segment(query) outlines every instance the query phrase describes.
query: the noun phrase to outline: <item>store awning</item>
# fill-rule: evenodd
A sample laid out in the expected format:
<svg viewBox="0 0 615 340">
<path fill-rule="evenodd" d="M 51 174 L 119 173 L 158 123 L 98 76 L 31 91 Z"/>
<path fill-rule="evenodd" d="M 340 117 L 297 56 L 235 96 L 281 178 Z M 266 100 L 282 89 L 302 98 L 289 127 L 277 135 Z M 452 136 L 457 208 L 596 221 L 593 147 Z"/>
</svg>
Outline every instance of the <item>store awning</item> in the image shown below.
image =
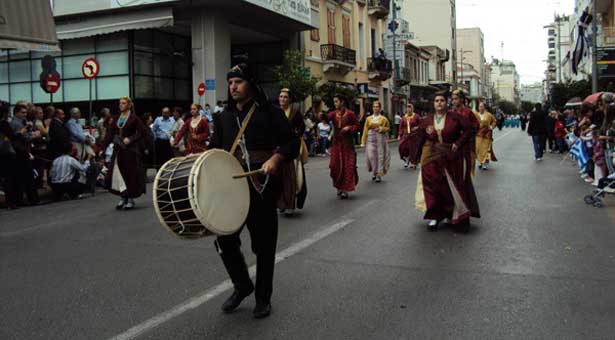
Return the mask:
<svg viewBox="0 0 615 340">
<path fill-rule="evenodd" d="M 162 8 L 155 8 L 130 12 L 119 12 L 108 14 L 101 14 L 95 17 L 90 17 L 74 19 L 64 22 L 57 23 L 57 33 L 58 39 L 62 40 L 79 38 L 112 33 L 127 30 L 158 28 L 169 26 L 174 26 L 173 9 L 164 7 Z"/>
<path fill-rule="evenodd" d="M 56 35 L 55 26 L 49 0 L 22 0 L 18 1 L 0 1 L 0 49 L 20 49 L 36 51 L 59 51 L 58 40 Z"/>
</svg>

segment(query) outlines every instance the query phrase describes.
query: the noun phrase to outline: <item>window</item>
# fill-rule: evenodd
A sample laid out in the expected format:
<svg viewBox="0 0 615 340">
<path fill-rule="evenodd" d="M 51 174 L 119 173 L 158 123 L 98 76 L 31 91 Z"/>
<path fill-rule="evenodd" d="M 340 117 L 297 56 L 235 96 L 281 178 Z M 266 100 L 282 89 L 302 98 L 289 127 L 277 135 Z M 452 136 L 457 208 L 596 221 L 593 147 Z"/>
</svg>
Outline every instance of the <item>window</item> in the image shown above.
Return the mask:
<svg viewBox="0 0 615 340">
<path fill-rule="evenodd" d="M 328 43 L 331 44 L 336 44 L 336 40 L 335 33 L 336 35 L 335 28 L 335 11 L 330 9 L 328 9 L 327 14 L 328 38 Z"/>
<path fill-rule="evenodd" d="M 376 33 L 375 29 L 371 29 L 371 56 L 373 59 L 376 55 Z"/>
<path fill-rule="evenodd" d="M 350 17 L 346 15 L 342 15 L 342 24 L 343 42 L 343 46 L 347 48 L 351 48 L 351 42 L 350 21 Z"/>
<path fill-rule="evenodd" d="M 359 56 L 360 60 L 365 60 L 366 56 L 365 55 L 365 31 L 363 23 L 359 23 L 358 27 L 359 37 Z"/>
<path fill-rule="evenodd" d="M 320 40 L 319 29 L 314 29 L 310 31 L 310 37 L 312 41 L 319 42 Z"/>
</svg>

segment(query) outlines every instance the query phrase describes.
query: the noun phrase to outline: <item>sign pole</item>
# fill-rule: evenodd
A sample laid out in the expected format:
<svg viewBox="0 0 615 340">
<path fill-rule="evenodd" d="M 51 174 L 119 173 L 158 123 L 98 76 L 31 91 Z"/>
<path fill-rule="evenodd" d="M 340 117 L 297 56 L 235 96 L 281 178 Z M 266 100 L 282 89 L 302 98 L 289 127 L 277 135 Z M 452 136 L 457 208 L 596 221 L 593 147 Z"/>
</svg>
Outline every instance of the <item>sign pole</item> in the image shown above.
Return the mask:
<svg viewBox="0 0 615 340">
<path fill-rule="evenodd" d="M 50 105 L 53 105 L 53 93 L 50 93 Z"/>
<path fill-rule="evenodd" d="M 91 119 L 92 117 L 92 78 L 90 78 L 89 83 L 89 112 L 88 119 Z"/>
</svg>

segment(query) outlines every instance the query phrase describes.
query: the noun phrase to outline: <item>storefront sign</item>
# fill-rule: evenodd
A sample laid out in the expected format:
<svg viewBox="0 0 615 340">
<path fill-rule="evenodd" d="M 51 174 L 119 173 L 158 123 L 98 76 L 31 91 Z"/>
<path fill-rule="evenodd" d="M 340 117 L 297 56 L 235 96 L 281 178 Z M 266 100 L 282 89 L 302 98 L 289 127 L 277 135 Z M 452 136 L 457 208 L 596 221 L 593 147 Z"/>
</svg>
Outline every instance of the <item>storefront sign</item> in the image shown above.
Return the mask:
<svg viewBox="0 0 615 340">
<path fill-rule="evenodd" d="M 264 8 L 284 16 L 306 24 L 311 26 L 311 8 L 309 0 L 243 0 L 245 1 Z"/>
<path fill-rule="evenodd" d="M 597 58 L 598 72 L 599 78 L 603 78 L 607 77 L 610 78 L 615 77 L 615 48 L 609 47 L 603 48 L 597 48 Z"/>
</svg>

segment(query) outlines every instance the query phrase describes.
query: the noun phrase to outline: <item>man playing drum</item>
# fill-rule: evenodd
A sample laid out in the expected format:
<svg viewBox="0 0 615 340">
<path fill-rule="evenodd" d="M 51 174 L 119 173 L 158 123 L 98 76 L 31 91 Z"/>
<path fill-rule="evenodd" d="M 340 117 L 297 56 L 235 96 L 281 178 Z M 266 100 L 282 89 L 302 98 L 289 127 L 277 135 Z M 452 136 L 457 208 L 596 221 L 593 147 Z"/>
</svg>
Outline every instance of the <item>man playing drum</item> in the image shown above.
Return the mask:
<svg viewBox="0 0 615 340">
<path fill-rule="evenodd" d="M 276 201 L 280 193 L 280 179 L 275 175 L 281 167 L 281 163 L 295 159 L 298 155 L 300 143 L 283 111 L 268 103 L 264 94 L 256 82 L 246 64 L 239 64 L 231 69 L 227 75 L 229 90 L 228 108 L 222 113 L 214 116 L 214 131 L 210 146 L 214 148 L 221 148 L 228 151 L 232 149 L 241 127 L 248 118 L 247 128 L 240 140 L 235 156 L 247 171 L 262 169 L 262 174 L 249 177 L 250 195 L 250 207 L 246 223 L 251 238 L 252 250 L 257 256 L 256 284 L 252 283 L 247 266 L 240 248 L 240 234 L 242 229 L 231 235 L 219 236 L 216 241 L 216 246 L 228 273 L 234 285 L 234 293 L 222 304 L 222 310 L 227 313 L 234 311 L 246 297 L 255 291 L 256 303 L 253 313 L 255 318 L 266 318 L 271 312 L 271 298 L 278 228 Z M 229 206 L 229 214 L 233 211 Z"/>
</svg>

